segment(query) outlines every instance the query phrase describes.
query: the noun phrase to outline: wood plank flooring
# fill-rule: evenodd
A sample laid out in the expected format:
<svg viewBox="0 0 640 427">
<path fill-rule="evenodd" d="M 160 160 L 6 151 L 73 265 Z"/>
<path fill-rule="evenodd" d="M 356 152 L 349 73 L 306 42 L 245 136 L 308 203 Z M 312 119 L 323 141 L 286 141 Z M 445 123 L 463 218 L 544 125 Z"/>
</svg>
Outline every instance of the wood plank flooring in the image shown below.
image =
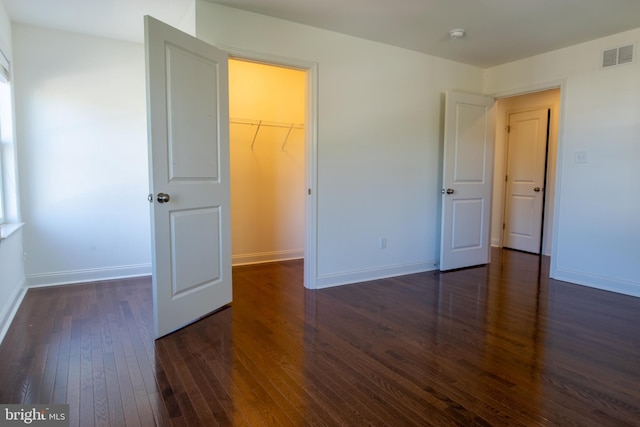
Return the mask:
<svg viewBox="0 0 640 427">
<path fill-rule="evenodd" d="M 234 268 L 234 305 L 156 342 L 152 338 L 151 279 L 143 278 L 29 290 L 0 350 L 0 403 L 70 403 L 71 426 L 213 426 L 218 425 L 265 426 L 640 426 L 640 299 L 549 280 L 547 259 L 517 252 L 494 250 L 491 265 L 447 273 L 429 272 L 316 291 L 305 290 L 302 285 L 303 262 L 297 261 Z"/>
</svg>

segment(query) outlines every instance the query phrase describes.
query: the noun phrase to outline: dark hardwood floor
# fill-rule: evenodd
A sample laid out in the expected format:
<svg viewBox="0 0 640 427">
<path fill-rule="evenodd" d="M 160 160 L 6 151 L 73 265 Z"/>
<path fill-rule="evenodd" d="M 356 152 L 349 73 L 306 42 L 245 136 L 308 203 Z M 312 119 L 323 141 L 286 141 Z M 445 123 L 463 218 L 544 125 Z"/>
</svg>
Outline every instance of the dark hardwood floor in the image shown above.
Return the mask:
<svg viewBox="0 0 640 427">
<path fill-rule="evenodd" d="M 494 250 L 490 266 L 445 273 L 429 272 L 316 291 L 305 290 L 302 285 L 302 262 L 296 261 L 234 268 L 234 305 L 156 342 L 152 341 L 151 279 L 145 278 L 29 290 L 26 297 L 0 349 L 0 403 L 70 403 L 71 426 L 166 425 L 375 426 L 519 426 L 640 426 L 640 299 L 549 280 L 547 259 L 511 251 Z"/>
</svg>

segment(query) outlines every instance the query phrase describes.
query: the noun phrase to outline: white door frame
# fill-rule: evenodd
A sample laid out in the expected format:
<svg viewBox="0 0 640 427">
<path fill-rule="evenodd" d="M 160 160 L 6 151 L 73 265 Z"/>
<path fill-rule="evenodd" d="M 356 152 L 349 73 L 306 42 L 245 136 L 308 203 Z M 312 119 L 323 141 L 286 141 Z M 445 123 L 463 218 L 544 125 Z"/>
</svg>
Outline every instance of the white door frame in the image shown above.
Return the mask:
<svg viewBox="0 0 640 427">
<path fill-rule="evenodd" d="M 566 100 L 566 79 L 562 79 L 525 87 L 521 87 L 486 95 L 491 96 L 499 100 L 505 98 L 529 94 L 552 89 L 560 89 L 560 96 L 558 116 L 559 118 L 556 151 L 556 160 L 555 165 L 548 166 L 555 166 L 555 173 L 553 205 L 551 231 L 550 277 L 555 277 L 557 258 L 557 252 L 555 249 L 557 246 L 559 211 L 558 209 L 561 191 L 561 181 L 562 172 L 564 132 L 564 107 Z"/>
<path fill-rule="evenodd" d="M 317 175 L 317 134 L 318 64 L 315 62 L 266 54 L 239 49 L 229 46 L 213 44 L 218 48 L 228 52 L 229 58 L 254 62 L 280 67 L 293 68 L 307 73 L 307 88 L 305 112 L 305 186 L 307 194 L 305 200 L 305 238 L 304 261 L 304 287 L 311 289 L 317 289 L 317 203 L 318 198 Z"/>
</svg>

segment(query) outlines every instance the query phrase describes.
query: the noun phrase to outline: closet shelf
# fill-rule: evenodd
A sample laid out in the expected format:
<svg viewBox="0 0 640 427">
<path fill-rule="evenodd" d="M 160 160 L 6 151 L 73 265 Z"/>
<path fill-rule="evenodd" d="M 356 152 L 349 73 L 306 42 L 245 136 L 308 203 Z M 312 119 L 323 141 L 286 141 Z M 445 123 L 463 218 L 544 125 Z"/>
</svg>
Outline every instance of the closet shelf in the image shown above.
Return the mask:
<svg viewBox="0 0 640 427">
<path fill-rule="evenodd" d="M 234 118 L 230 118 L 230 123 L 235 124 L 240 124 L 256 126 L 256 130 L 253 137 L 251 145 L 252 151 L 259 131 L 262 126 L 271 127 L 284 128 L 289 129 L 282 144 L 281 149 L 283 152 L 290 134 L 293 129 L 304 129 L 304 124 L 300 123 L 292 123 L 271 121 L 259 120 L 255 120 Z"/>
</svg>

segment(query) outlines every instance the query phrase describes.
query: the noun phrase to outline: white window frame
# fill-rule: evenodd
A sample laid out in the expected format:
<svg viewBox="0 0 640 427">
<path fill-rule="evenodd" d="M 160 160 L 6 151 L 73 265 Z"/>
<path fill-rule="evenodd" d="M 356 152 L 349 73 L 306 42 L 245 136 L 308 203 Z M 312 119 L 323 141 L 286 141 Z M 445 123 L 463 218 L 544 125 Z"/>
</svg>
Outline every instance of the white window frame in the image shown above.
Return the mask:
<svg viewBox="0 0 640 427">
<path fill-rule="evenodd" d="M 4 177 L 7 159 L 5 159 L 3 155 L 5 150 L 8 138 L 12 139 L 12 135 L 7 135 L 6 128 L 13 129 L 13 123 L 3 123 L 3 121 L 11 120 L 13 119 L 5 117 L 0 122 L 0 226 L 8 221 L 7 220 L 6 191 L 9 191 L 5 186 L 5 181 Z M 0 102 L 8 102 L 8 105 L 11 106 L 11 93 L 12 93 L 10 85 L 10 62 L 2 50 L 0 50 L 0 84 L 8 84 L 7 96 L 10 98 Z M 13 117 L 10 113 L 8 117 Z"/>
</svg>

